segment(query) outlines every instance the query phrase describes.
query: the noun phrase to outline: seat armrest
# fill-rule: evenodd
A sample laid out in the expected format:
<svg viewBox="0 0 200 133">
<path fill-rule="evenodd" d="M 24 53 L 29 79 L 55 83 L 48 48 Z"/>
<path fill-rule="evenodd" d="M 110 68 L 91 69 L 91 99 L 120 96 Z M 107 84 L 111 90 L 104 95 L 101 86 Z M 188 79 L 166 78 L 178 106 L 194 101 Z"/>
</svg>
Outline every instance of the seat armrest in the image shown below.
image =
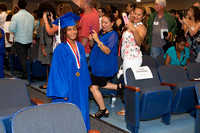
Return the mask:
<svg viewBox="0 0 200 133">
<path fill-rule="evenodd" d="M 172 87 L 176 87 L 177 85 L 178 84 L 170 83 L 161 83 L 161 85 L 167 86 L 165 85 Z"/>
<path fill-rule="evenodd" d="M 200 81 L 200 78 L 193 78 L 195 79 L 190 79 L 190 81 Z"/>
<path fill-rule="evenodd" d="M 35 104 L 36 105 L 40 105 L 44 104 L 44 102 L 37 98 L 31 98 L 31 102 Z"/>
<path fill-rule="evenodd" d="M 200 105 L 196 105 L 196 109 L 199 109 L 200 111 Z"/>
<path fill-rule="evenodd" d="M 127 89 L 137 92 L 141 91 L 139 87 L 135 87 L 126 85 L 124 87 Z"/>
<path fill-rule="evenodd" d="M 95 129 L 90 129 L 92 130 L 88 130 L 88 133 L 101 133 L 99 131 Z"/>
</svg>

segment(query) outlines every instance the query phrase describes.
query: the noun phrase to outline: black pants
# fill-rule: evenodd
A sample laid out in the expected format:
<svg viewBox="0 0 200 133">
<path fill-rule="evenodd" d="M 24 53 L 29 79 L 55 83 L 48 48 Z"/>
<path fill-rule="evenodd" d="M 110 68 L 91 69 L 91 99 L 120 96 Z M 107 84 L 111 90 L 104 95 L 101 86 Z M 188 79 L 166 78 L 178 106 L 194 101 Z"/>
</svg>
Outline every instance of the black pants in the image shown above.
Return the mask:
<svg viewBox="0 0 200 133">
<path fill-rule="evenodd" d="M 26 59 L 28 55 L 28 47 L 29 49 L 32 43 L 26 44 L 22 44 L 18 42 L 15 42 L 14 44 L 16 51 L 16 52 L 18 56 L 18 58 L 22 67 L 23 71 L 22 72 L 22 76 L 25 76 L 26 78 L 27 74 L 27 61 L 26 60 L 28 59 Z"/>
<path fill-rule="evenodd" d="M 9 67 L 10 63 L 9 59 L 9 55 L 11 51 L 11 47 L 7 47 L 6 50 L 6 54 L 4 56 L 4 65 L 7 69 Z"/>
</svg>

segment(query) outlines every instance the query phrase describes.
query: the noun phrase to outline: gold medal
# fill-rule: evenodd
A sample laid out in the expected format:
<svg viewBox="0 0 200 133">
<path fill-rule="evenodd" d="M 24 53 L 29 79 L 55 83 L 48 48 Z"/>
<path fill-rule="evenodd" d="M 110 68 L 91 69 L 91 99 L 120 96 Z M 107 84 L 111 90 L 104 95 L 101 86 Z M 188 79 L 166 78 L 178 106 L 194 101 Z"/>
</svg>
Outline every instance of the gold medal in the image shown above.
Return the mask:
<svg viewBox="0 0 200 133">
<path fill-rule="evenodd" d="M 77 71 L 76 76 L 79 77 L 80 75 L 79 71 L 78 73 Z"/>
</svg>

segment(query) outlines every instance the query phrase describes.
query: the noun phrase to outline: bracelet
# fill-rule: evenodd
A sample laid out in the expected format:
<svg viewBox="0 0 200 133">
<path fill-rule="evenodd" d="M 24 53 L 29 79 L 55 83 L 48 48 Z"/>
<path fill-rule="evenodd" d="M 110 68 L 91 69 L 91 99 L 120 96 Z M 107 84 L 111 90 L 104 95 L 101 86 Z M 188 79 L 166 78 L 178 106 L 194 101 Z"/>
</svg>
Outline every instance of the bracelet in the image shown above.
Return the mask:
<svg viewBox="0 0 200 133">
<path fill-rule="evenodd" d="M 103 44 L 101 41 L 97 46 L 100 48 Z"/>
</svg>

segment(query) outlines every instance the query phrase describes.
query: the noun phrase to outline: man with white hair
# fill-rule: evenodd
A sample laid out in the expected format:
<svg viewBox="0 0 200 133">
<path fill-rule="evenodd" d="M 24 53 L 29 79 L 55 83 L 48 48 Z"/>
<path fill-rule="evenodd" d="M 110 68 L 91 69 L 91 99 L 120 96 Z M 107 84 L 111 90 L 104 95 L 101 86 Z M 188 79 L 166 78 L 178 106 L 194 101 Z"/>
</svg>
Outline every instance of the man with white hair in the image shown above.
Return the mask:
<svg viewBox="0 0 200 133">
<path fill-rule="evenodd" d="M 200 3 L 198 2 L 196 2 L 192 5 L 197 7 L 200 8 Z"/>
<path fill-rule="evenodd" d="M 148 22 L 148 44 L 151 51 L 151 57 L 152 55 L 155 59 L 157 55 L 162 55 L 164 54 L 163 47 L 166 43 L 167 41 L 171 41 L 173 40 L 172 38 L 175 34 L 177 30 L 177 24 L 175 19 L 170 13 L 165 10 L 166 4 L 166 0 L 156 0 L 155 3 L 155 10 L 157 11 L 151 14 L 150 15 Z"/>
</svg>

